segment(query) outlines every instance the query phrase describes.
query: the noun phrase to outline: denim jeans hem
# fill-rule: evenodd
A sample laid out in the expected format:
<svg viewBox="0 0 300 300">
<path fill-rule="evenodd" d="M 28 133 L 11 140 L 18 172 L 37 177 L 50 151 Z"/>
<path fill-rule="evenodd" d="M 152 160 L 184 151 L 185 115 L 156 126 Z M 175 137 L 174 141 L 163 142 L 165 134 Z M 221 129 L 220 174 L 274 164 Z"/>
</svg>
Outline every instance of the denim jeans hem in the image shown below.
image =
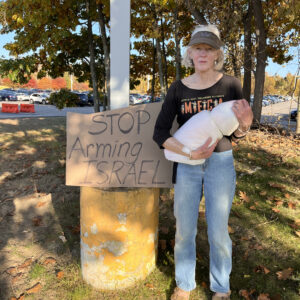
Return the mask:
<svg viewBox="0 0 300 300">
<path fill-rule="evenodd" d="M 196 288 L 196 285 L 192 286 L 194 287 L 189 287 L 183 286 L 179 284 L 176 284 L 177 287 L 187 292 L 190 292 Z"/>
<path fill-rule="evenodd" d="M 222 290 L 224 289 L 221 290 L 213 289 L 211 286 L 210 289 L 213 293 L 227 293 L 231 291 L 229 290 Z"/>
</svg>

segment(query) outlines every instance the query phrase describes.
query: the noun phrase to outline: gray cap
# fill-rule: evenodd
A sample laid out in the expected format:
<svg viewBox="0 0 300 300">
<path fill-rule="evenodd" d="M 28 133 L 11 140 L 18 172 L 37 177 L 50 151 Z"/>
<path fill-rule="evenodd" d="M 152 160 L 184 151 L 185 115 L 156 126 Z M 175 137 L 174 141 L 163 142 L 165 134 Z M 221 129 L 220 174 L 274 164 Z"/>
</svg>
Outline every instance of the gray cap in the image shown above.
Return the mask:
<svg viewBox="0 0 300 300">
<path fill-rule="evenodd" d="M 218 37 L 218 36 L 213 33 L 209 31 L 198 31 L 192 36 L 188 46 L 192 46 L 198 44 L 206 44 L 216 49 L 220 49 L 223 45 L 223 44 L 219 38 Z"/>
</svg>

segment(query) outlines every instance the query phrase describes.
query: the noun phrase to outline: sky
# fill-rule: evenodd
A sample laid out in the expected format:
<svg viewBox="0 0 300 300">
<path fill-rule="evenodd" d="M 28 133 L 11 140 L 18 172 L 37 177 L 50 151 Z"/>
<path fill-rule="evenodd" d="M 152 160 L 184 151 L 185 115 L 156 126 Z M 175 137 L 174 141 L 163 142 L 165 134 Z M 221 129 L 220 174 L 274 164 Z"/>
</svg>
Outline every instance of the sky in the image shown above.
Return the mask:
<svg viewBox="0 0 300 300">
<path fill-rule="evenodd" d="M 283 65 L 279 65 L 275 63 L 274 64 L 270 58 L 268 61 L 268 66 L 266 67 L 266 71 L 269 75 L 273 76 L 274 75 L 278 75 L 282 77 L 285 77 L 287 73 L 295 74 L 298 66 L 297 49 L 296 47 L 292 47 L 289 52 L 295 58 L 291 61 Z M 0 57 L 9 58 L 9 54 L 7 50 L 5 48 L 4 50 L 4 45 L 9 42 L 13 41 L 13 35 L 12 33 L 4 35 L 0 35 Z"/>
</svg>

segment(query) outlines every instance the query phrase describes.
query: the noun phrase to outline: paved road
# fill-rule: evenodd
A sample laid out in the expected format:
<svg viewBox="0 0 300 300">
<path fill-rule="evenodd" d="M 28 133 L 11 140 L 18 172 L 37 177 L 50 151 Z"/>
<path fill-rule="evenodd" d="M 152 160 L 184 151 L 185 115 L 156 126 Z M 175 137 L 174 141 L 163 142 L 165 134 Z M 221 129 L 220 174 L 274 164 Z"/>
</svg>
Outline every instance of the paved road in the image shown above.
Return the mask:
<svg viewBox="0 0 300 300">
<path fill-rule="evenodd" d="M 289 122 L 289 119 L 290 111 L 297 108 L 297 102 L 298 101 L 294 100 L 293 101 L 289 101 L 270 105 L 262 108 L 262 112 L 261 123 L 273 125 L 283 127 L 292 131 L 295 132 L 296 128 L 296 121 L 290 120 Z"/>
<path fill-rule="evenodd" d="M 4 113 L 0 112 L 0 119 L 12 118 L 29 117 L 53 117 L 66 116 L 67 111 L 68 112 L 73 112 L 85 114 L 93 113 L 94 111 L 93 107 L 85 106 L 87 107 L 75 107 L 65 108 L 61 110 L 57 109 L 54 105 L 49 105 L 35 104 L 35 113 L 15 113 L 17 114 L 9 113 Z M 28 104 L 28 102 L 18 101 L 19 102 L 13 101 L 9 102 L 0 102 L 1 109 L 2 107 L 2 103 L 6 103 L 21 104 L 21 103 Z"/>
<path fill-rule="evenodd" d="M 279 103 L 270 105 L 262 108 L 262 115 L 261 122 L 265 124 L 279 125 L 288 129 L 288 127 L 291 131 L 295 131 L 296 125 L 296 121 L 288 121 L 289 117 L 289 113 L 291 109 L 297 109 L 297 101 L 289 101 L 287 102 Z M 81 107 L 65 108 L 59 111 L 55 106 L 47 105 L 35 104 L 35 113 L 20 113 L 16 114 L 8 113 L 4 113 L 0 112 L 0 119 L 16 118 L 25 117 L 49 117 L 66 116 L 66 112 L 73 112 L 85 114 L 89 114 L 94 112 L 93 107 Z M 27 102 L 5 102 L 8 103 L 29 103 Z M 3 102 L 0 102 L 1 107 Z"/>
</svg>

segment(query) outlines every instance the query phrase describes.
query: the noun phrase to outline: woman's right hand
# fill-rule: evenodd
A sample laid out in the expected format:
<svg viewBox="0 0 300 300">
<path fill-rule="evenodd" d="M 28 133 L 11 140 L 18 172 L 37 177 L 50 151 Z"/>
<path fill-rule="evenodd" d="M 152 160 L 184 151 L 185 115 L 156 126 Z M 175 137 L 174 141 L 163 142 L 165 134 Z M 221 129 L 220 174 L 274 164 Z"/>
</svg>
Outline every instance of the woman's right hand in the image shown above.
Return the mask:
<svg viewBox="0 0 300 300">
<path fill-rule="evenodd" d="M 210 146 L 209 146 L 212 141 L 212 139 L 213 138 L 209 137 L 204 144 L 196 149 L 191 151 L 191 158 L 192 160 L 205 159 L 210 157 L 215 148 L 219 141 L 220 140 L 216 140 L 216 142 Z"/>
</svg>

